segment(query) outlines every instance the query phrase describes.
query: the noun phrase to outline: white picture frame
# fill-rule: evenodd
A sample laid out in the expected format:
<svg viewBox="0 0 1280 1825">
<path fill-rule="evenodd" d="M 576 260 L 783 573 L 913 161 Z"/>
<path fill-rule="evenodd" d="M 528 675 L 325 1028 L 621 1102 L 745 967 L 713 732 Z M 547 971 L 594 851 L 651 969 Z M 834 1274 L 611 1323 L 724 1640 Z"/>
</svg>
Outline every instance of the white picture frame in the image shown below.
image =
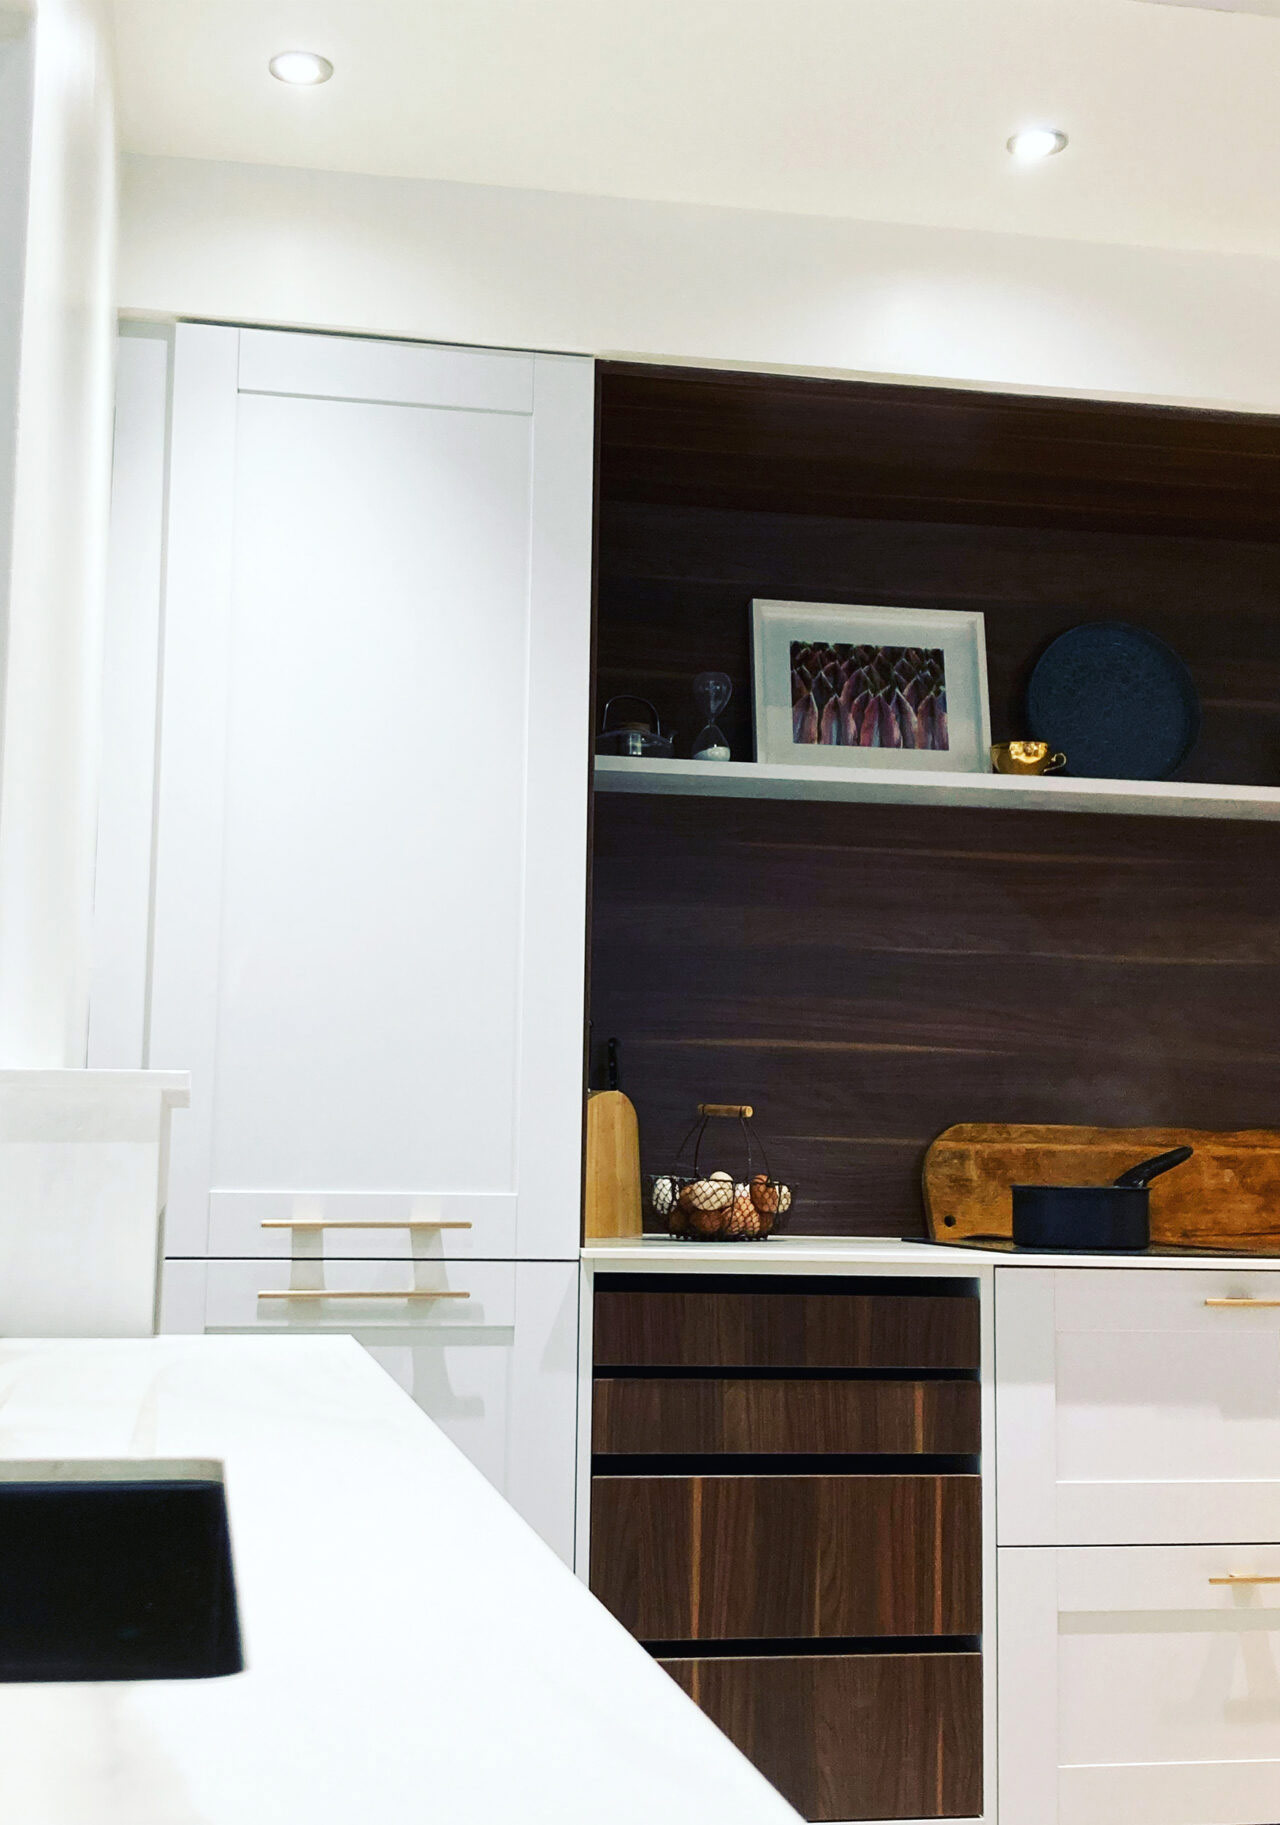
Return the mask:
<svg viewBox="0 0 1280 1825">
<path fill-rule="evenodd" d="M 759 763 L 804 767 L 888 768 L 909 771 L 989 773 L 990 725 L 984 617 L 978 612 L 867 605 L 755 600 L 751 603 L 756 757 Z M 880 649 L 869 658 L 832 654 L 797 705 L 793 690 L 802 692 L 817 654 L 803 651 L 825 646 Z M 832 710 L 834 683 L 841 683 L 837 707 Z"/>
</svg>

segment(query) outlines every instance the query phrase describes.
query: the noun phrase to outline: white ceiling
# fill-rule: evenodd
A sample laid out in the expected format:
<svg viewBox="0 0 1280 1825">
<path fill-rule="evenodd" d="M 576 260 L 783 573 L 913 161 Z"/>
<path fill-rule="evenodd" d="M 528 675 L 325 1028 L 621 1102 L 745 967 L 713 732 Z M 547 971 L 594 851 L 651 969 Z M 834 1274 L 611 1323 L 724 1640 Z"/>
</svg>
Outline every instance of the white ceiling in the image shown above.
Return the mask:
<svg viewBox="0 0 1280 1825">
<path fill-rule="evenodd" d="M 124 145 L 136 151 L 1142 244 L 1280 254 L 1280 21 L 1270 0 L 836 0 L 114 0 Z M 268 77 L 267 58 L 283 48 L 318 49 L 336 64 L 334 80 L 319 89 L 290 89 Z M 1003 150 L 1010 131 L 1037 121 L 1069 131 L 1069 150 L 1039 166 L 1019 167 Z"/>
</svg>

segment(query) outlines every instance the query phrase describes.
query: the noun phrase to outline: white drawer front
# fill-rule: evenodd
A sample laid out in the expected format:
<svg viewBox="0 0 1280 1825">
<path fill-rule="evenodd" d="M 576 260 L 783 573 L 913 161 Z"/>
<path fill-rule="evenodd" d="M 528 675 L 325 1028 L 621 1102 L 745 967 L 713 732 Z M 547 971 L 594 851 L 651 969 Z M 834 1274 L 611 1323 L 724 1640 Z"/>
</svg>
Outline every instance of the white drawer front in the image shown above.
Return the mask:
<svg viewBox="0 0 1280 1825">
<path fill-rule="evenodd" d="M 1192 1270 L 1015 1269 L 997 1273 L 998 1534 L 1002 1544 L 1103 1544 L 1280 1539 L 1280 1303 L 1280 1274 Z"/>
<path fill-rule="evenodd" d="M 1057 1319 L 1063 1332 L 1116 1333 L 1124 1335 L 1147 1330 L 1183 1335 L 1190 1333 L 1220 1339 L 1230 1318 L 1232 1331 L 1280 1337 L 1280 1273 L 1270 1269 L 1243 1271 L 1220 1269 L 1137 1269 L 1064 1269 L 1054 1270 Z"/>
<path fill-rule="evenodd" d="M 303 1193 L 214 1190 L 209 1201 L 209 1253 L 214 1256 L 275 1258 L 510 1259 L 516 1255 L 516 1196 L 507 1194 L 420 1195 L 370 1192 Z"/>
<path fill-rule="evenodd" d="M 1213 1583 L 1213 1579 L 1280 1577 L 1280 1547 L 1001 1549 L 999 1552 L 999 1717 L 1001 1814 L 1022 1825 L 1263 1825 L 1280 1814 L 1280 1583 Z"/>
<path fill-rule="evenodd" d="M 451 1282 L 473 1290 L 473 1302 L 448 1302 L 450 1318 L 430 1317 L 431 1302 L 410 1305 L 302 1302 L 280 1324 L 273 1301 L 264 1324 L 256 1292 L 287 1283 L 289 1263 L 188 1260 L 165 1263 L 162 1323 L 166 1331 L 239 1330 L 346 1330 L 353 1335 L 565 1561 L 571 1564 L 574 1520 L 578 1268 L 573 1263 L 479 1263 L 445 1269 Z M 416 1270 L 408 1263 L 348 1262 L 326 1264 L 326 1278 L 363 1288 L 408 1282 Z M 481 1323 L 460 1321 L 458 1313 L 466 1308 Z"/>
<path fill-rule="evenodd" d="M 508 1329 L 516 1323 L 516 1276 L 514 1263 L 380 1260 L 252 1261 L 209 1261 L 204 1326 L 205 1330 L 227 1330 L 380 1333 L 388 1330 L 432 1333 L 457 1330 Z"/>
</svg>

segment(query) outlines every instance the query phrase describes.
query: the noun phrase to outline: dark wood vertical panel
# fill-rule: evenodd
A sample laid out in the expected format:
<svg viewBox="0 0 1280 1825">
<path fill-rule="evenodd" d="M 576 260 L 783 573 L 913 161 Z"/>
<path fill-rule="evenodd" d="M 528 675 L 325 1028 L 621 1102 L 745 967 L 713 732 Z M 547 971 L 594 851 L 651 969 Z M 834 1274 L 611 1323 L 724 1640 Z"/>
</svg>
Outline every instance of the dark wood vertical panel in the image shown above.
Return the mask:
<svg viewBox="0 0 1280 1825">
<path fill-rule="evenodd" d="M 884 1475 L 716 1476 L 595 1477 L 592 1489 L 591 1589 L 632 1633 L 648 1641 L 887 1636 L 976 1635 L 981 1631 L 980 1494 L 977 1476 Z"/>
<path fill-rule="evenodd" d="M 697 1609 L 696 1557 L 701 1551 L 701 1537 L 694 1525 L 701 1495 L 694 1478 L 592 1479 L 590 1585 L 593 1592 L 635 1634 L 668 1639 L 687 1638 L 660 1625 L 676 1617 L 688 1624 Z"/>
<path fill-rule="evenodd" d="M 982 1810 L 982 1681 L 979 1655 L 919 1654 L 905 1655 L 722 1657 L 661 1661 L 670 1674 L 806 1819 L 821 1821 L 978 1816 Z"/>
</svg>

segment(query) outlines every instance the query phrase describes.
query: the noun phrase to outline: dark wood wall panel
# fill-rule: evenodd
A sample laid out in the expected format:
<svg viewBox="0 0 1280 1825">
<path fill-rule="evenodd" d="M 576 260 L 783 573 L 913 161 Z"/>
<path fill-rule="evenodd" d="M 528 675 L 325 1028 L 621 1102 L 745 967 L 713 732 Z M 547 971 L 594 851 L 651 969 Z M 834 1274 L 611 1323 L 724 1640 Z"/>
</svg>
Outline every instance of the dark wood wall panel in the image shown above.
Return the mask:
<svg viewBox="0 0 1280 1825">
<path fill-rule="evenodd" d="M 805 1453 L 977 1455 L 981 1448 L 980 1388 L 977 1380 L 891 1381 L 751 1378 L 679 1379 L 604 1377 L 594 1382 L 592 1448 L 595 1454 L 765 1454 Z"/>
<path fill-rule="evenodd" d="M 982 1810 L 982 1680 L 979 1654 L 939 1654 L 704 1657 L 660 1663 L 806 1819 L 818 1821 L 913 1819 L 978 1816 Z"/>
<path fill-rule="evenodd" d="M 603 498 L 797 513 L 995 524 L 1273 539 L 1280 516 L 1280 420 L 1256 414 L 985 393 L 966 390 L 607 363 L 601 366 L 600 486 Z"/>
<path fill-rule="evenodd" d="M 1280 830 L 1273 824 L 596 796 L 591 1013 L 594 1039 L 623 1041 L 624 1085 L 638 1105 L 646 1169 L 663 1170 L 698 1101 L 754 1102 L 780 1171 L 801 1188 L 792 1226 L 814 1233 L 920 1233 L 919 1167 L 929 1139 L 956 1120 L 1227 1127 L 1274 1124 L 1280 1103 Z M 678 728 L 681 754 L 697 731 L 690 681 L 699 669 L 727 670 L 736 692 L 722 723 L 739 759 L 752 756 L 749 604 L 753 597 L 979 610 L 985 615 L 995 739 L 1020 735 L 1024 681 L 1039 650 L 1078 620 L 1122 618 L 1153 629 L 1185 657 L 1204 703 L 1203 733 L 1181 770 L 1185 779 L 1280 785 L 1280 418 L 617 364 L 600 369 L 597 695 L 639 690 Z"/>
<path fill-rule="evenodd" d="M 973 1475 L 595 1476 L 592 1481 L 591 1589 L 634 1636 L 652 1642 L 849 1637 L 975 1636 L 981 1632 L 980 1481 Z"/>
<path fill-rule="evenodd" d="M 661 1284 L 648 1288 L 598 1289 L 595 1296 L 593 1352 L 596 1365 L 660 1368 L 875 1369 L 977 1369 L 979 1362 L 979 1304 L 976 1298 L 884 1291 L 861 1294 L 836 1285 L 836 1290 L 819 1292 L 709 1289 L 684 1290 Z"/>
<path fill-rule="evenodd" d="M 1280 1104 L 1280 828 L 1269 824 L 597 795 L 591 1019 L 596 1039 L 621 1038 L 625 1087 L 638 1107 L 645 1169 L 664 1171 L 700 1100 L 753 1102 L 776 1170 L 799 1187 L 792 1227 L 804 1233 L 923 1233 L 919 1175 L 927 1143 L 950 1123 L 1003 1121 L 1228 1128 L 1275 1125 Z"/>
<path fill-rule="evenodd" d="M 599 513 L 598 696 L 640 691 L 678 731 L 677 752 L 687 754 L 697 727 L 690 680 L 701 669 L 722 669 L 734 680 L 734 698 L 721 721 L 737 759 L 752 758 L 749 606 L 753 597 L 974 610 L 985 616 L 994 740 L 1025 735 L 1020 706 L 1029 668 L 1050 638 L 1082 620 L 1121 618 L 1152 629 L 1183 655 L 1196 681 L 1205 713 L 1202 733 L 1179 778 L 1280 785 L 1280 512 L 1269 533 L 1271 541 L 1041 528 L 806 517 L 774 511 L 710 510 L 604 498 Z"/>
</svg>

